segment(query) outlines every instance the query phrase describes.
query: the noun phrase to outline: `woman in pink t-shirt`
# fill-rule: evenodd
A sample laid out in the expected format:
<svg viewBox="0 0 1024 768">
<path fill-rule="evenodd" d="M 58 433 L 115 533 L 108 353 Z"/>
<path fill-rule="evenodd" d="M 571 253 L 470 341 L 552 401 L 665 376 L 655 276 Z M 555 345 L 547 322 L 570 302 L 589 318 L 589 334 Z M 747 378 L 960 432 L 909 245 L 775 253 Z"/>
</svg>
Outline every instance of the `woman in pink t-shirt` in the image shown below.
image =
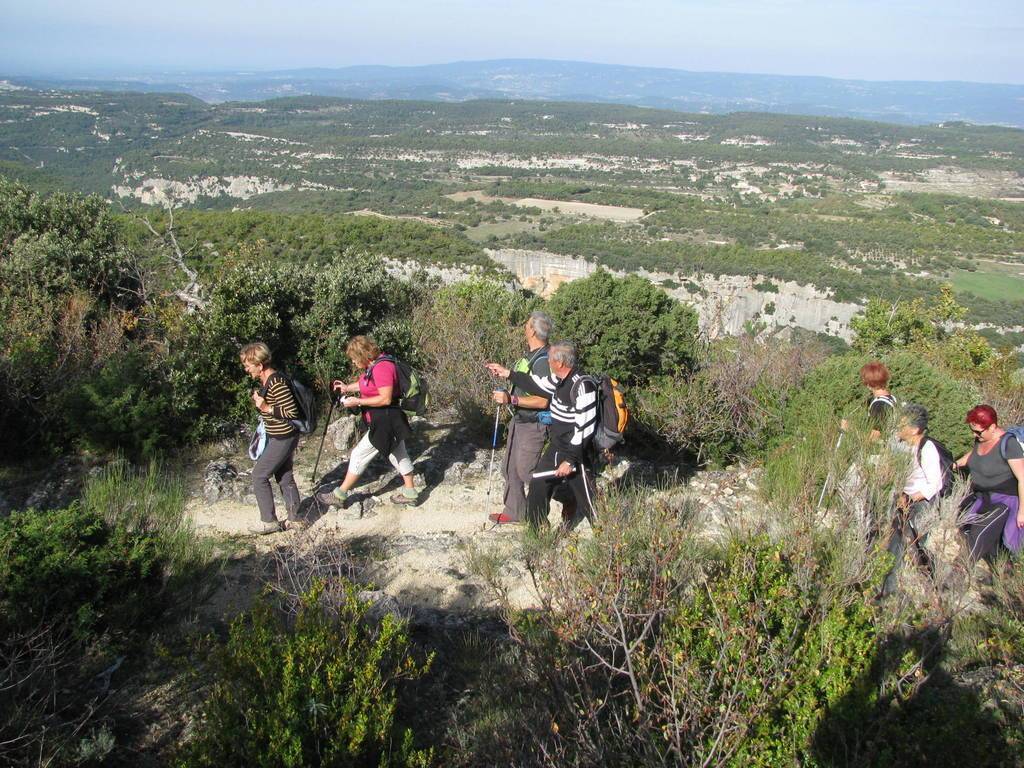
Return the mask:
<svg viewBox="0 0 1024 768">
<path fill-rule="evenodd" d="M 399 394 L 398 371 L 392 359 L 385 356 L 369 336 L 355 336 L 347 344 L 346 353 L 355 368 L 364 371 L 356 382 L 346 384 L 339 380 L 332 381 L 332 389 L 341 394 L 348 394 L 341 403 L 348 408 L 361 407 L 368 429 L 351 454 L 346 475 L 341 485 L 333 492 L 321 492 L 316 495 L 317 501 L 329 506 L 344 506 L 351 490 L 372 459 L 379 454 L 386 456 L 401 476 L 404 484 L 400 492 L 390 498 L 396 504 L 415 505 L 418 500 L 418 492 L 414 484 L 412 464 L 406 449 L 405 441 L 411 433 L 405 414 L 397 405 Z"/>
</svg>

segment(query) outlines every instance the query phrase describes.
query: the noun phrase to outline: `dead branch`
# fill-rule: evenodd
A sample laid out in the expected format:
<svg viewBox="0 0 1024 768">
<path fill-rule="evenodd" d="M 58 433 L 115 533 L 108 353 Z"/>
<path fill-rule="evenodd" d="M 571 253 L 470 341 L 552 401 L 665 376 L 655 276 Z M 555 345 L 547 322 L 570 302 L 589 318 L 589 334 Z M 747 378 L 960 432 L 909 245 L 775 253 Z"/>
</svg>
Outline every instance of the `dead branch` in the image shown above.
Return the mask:
<svg viewBox="0 0 1024 768">
<path fill-rule="evenodd" d="M 164 245 L 165 252 L 171 262 L 180 272 L 184 274 L 187 281 L 185 286 L 173 292 L 173 295 L 184 303 L 190 312 L 203 309 L 208 305 L 203 296 L 203 287 L 199 281 L 198 273 L 187 264 L 186 257 L 195 249 L 194 245 L 186 251 L 182 249 L 175 233 L 173 207 L 167 206 L 168 221 L 163 233 L 158 232 L 147 217 L 138 215 L 128 211 L 122 204 L 122 210 L 143 224 L 150 233 Z"/>
</svg>

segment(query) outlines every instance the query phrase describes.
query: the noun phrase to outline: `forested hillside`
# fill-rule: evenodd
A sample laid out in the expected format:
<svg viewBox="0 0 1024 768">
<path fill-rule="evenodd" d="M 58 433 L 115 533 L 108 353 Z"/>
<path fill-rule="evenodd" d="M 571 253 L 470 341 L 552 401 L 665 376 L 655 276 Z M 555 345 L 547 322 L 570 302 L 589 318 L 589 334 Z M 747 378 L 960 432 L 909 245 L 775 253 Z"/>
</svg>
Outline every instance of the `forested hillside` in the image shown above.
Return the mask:
<svg viewBox="0 0 1024 768">
<path fill-rule="evenodd" d="M 205 260 L 247 239 L 268 241 L 269 254 L 304 262 L 352 236 L 385 242 L 390 256 L 440 264 L 483 265 L 487 260 L 476 244 L 580 256 L 626 272 L 643 268 L 684 278 L 699 274 L 749 275 L 813 285 L 837 300 L 861 305 L 873 296 L 892 301 L 932 295 L 943 282 L 951 282 L 970 310 L 970 319 L 1012 333 L 1024 325 L 1023 132 L 953 123 L 912 128 L 852 120 L 759 114 L 697 115 L 610 105 L 484 101 L 449 104 L 421 102 L 359 102 L 306 97 L 211 106 L 187 96 L 163 94 L 67 93 L 15 90 L 0 93 L 0 169 L 40 190 L 64 189 L 96 193 L 125 208 L 171 205 L 210 210 L 265 210 L 259 217 L 211 214 L 191 220 Z M 354 211 L 412 220 L 338 223 L 331 216 Z M 407 234 L 417 226 L 438 229 L 414 248 Z"/>
</svg>

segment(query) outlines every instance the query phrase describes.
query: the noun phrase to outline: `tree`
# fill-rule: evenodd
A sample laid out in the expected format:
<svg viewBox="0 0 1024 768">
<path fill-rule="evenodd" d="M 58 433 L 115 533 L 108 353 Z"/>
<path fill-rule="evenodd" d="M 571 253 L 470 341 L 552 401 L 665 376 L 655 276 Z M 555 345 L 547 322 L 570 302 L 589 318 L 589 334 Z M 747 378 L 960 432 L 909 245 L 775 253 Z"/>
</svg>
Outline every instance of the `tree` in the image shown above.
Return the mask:
<svg viewBox="0 0 1024 768">
<path fill-rule="evenodd" d="M 694 310 L 670 297 L 647 280 L 638 276 L 617 278 L 600 269 L 588 278 L 563 284 L 549 302 L 549 309 L 555 321 L 555 337 L 573 340 L 580 348 L 583 368 L 600 371 L 629 384 L 643 383 L 655 374 L 673 374 L 691 368 L 695 359 L 699 320 Z"/>
</svg>

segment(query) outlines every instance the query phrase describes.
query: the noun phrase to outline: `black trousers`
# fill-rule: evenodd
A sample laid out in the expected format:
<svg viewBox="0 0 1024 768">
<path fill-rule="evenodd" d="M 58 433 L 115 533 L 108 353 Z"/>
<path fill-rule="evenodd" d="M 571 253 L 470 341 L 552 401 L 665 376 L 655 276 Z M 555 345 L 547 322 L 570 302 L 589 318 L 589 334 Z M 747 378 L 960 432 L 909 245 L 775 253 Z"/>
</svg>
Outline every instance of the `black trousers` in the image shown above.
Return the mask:
<svg viewBox="0 0 1024 768">
<path fill-rule="evenodd" d="M 570 526 L 581 519 L 581 515 L 593 522 L 595 514 L 592 502 L 595 492 L 592 469 L 587 462 L 576 462 L 570 459 L 576 466 L 576 471 L 565 478 L 551 477 L 531 479 L 527 496 L 527 519 L 531 527 L 537 527 L 546 524 L 552 498 L 556 493 L 560 496 L 572 495 L 576 503 L 574 519 Z M 548 446 L 538 461 L 533 472 L 542 472 L 554 470 L 565 459 L 564 455 L 560 455 L 552 446 Z"/>
</svg>

